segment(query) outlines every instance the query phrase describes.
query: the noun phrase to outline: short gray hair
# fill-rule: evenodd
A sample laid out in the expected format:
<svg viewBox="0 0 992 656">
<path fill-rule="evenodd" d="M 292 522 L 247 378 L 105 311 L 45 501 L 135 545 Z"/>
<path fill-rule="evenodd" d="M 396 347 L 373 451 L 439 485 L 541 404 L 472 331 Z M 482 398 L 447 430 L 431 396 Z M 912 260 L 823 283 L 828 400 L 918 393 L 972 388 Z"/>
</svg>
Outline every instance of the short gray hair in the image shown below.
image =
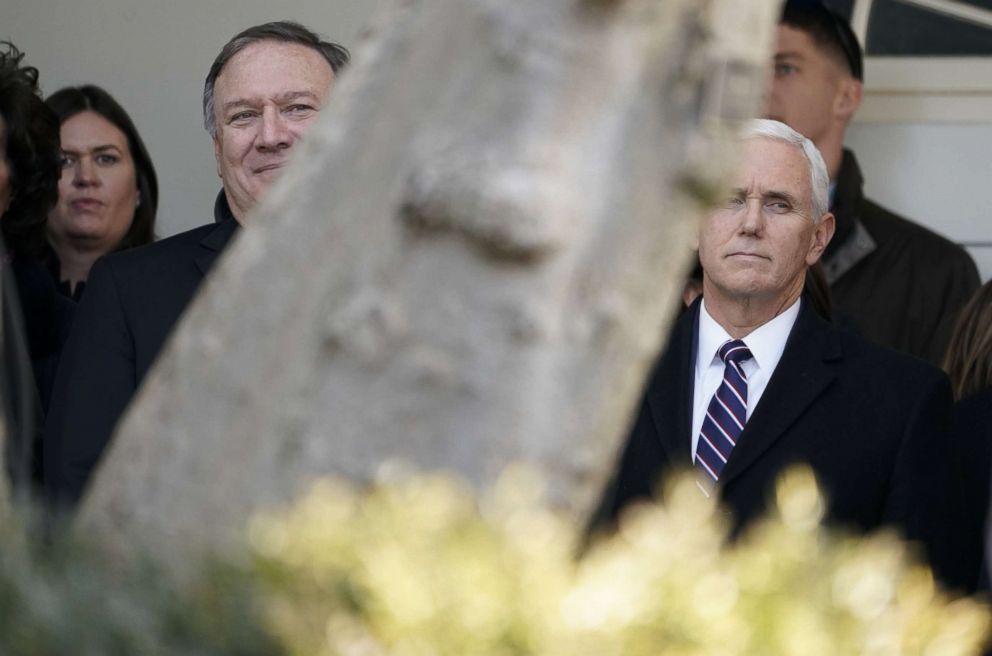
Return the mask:
<svg viewBox="0 0 992 656">
<path fill-rule="evenodd" d="M 351 56 L 346 48 L 338 44 L 321 40 L 320 36 L 298 23 L 291 21 L 277 21 L 247 28 L 227 42 L 212 64 L 205 81 L 202 101 L 205 128 L 212 137 L 216 137 L 216 127 L 214 113 L 214 91 L 216 80 L 229 60 L 248 46 L 261 41 L 270 41 L 299 44 L 310 48 L 321 54 L 331 67 L 336 76 L 348 62 Z"/>
<path fill-rule="evenodd" d="M 812 219 L 815 224 L 829 211 L 829 178 L 823 157 L 813 142 L 782 122 L 768 119 L 754 119 L 745 124 L 740 136 L 744 140 L 755 138 L 766 138 L 780 141 L 793 145 L 800 149 L 807 161 L 810 173 L 812 210 L 814 215 Z"/>
</svg>

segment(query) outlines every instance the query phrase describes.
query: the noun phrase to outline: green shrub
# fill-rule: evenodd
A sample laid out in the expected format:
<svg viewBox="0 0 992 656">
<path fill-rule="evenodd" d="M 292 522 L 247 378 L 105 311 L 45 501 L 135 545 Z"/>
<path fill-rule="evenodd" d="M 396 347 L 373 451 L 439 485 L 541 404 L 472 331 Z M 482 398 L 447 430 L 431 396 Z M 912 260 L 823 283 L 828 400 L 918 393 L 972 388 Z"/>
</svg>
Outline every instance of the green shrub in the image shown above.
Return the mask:
<svg viewBox="0 0 992 656">
<path fill-rule="evenodd" d="M 179 587 L 155 565 L 113 563 L 98 550 L 70 539 L 43 542 L 8 519 L 0 536 L 0 654 L 279 654 L 354 656 L 573 656 L 841 654 L 978 654 L 989 624 L 989 608 L 973 599 L 950 599 L 936 588 L 929 570 L 914 561 L 904 544 L 887 531 L 861 538 L 829 532 L 820 527 L 823 504 L 809 470 L 792 471 L 779 483 L 777 512 L 731 547 L 725 546 L 726 529 L 718 511 L 687 478 L 671 488 L 663 504 L 641 506 L 625 517 L 618 535 L 598 543 L 579 561 L 574 556 L 576 528 L 542 505 L 540 476 L 520 467 L 509 469 L 492 492 L 479 498 L 454 478 L 438 475 L 416 476 L 377 485 L 361 494 L 342 482 L 324 481 L 288 510 L 255 517 L 247 531 L 249 559 L 241 564 L 204 562 L 187 585 Z"/>
</svg>

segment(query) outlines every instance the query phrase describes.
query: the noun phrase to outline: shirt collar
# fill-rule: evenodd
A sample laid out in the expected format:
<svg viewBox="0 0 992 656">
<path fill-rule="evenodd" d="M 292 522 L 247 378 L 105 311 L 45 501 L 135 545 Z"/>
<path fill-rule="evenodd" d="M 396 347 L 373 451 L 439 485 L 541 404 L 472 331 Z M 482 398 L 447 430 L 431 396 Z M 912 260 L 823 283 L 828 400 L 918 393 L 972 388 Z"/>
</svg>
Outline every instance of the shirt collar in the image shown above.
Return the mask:
<svg viewBox="0 0 992 656">
<path fill-rule="evenodd" d="M 777 365 L 784 351 L 786 342 L 798 315 L 801 301 L 797 299 L 791 306 L 768 322 L 760 326 L 742 339 L 751 352 L 755 364 L 761 369 L 772 371 Z M 727 341 L 733 339 L 707 312 L 705 298 L 701 302 L 699 317 L 698 346 L 696 365 L 698 374 L 709 367 L 718 357 L 718 350 Z"/>
</svg>

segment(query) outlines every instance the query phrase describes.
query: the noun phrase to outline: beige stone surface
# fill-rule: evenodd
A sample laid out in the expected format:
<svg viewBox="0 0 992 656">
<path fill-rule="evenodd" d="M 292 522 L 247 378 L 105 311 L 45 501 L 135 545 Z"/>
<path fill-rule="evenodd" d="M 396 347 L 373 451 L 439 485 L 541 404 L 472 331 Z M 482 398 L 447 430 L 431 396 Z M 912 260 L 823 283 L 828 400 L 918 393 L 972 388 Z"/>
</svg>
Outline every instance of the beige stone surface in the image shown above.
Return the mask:
<svg viewBox="0 0 992 656">
<path fill-rule="evenodd" d="M 698 218 L 729 162 L 723 139 L 728 121 L 749 117 L 757 104 L 778 3 L 686 0 L 545 0 L 533 3 L 422 0 L 397 2 L 380 15 L 295 162 L 215 269 L 122 424 L 79 517 L 79 529 L 103 536 L 120 551 L 146 546 L 180 566 L 190 550 L 236 546 L 251 512 L 292 499 L 316 477 L 334 473 L 365 481 L 393 462 L 456 472 L 476 485 L 487 485 L 510 461 L 532 461 L 548 472 L 552 500 L 575 515 L 577 527 L 597 499 L 678 300 Z"/>
</svg>

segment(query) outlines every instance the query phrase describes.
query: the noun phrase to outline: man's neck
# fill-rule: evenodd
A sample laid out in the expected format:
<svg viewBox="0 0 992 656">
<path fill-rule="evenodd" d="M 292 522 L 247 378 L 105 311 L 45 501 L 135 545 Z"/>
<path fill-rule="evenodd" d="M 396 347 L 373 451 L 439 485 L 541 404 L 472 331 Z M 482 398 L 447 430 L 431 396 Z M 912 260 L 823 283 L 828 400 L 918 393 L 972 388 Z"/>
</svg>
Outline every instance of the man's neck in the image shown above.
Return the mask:
<svg viewBox="0 0 992 656">
<path fill-rule="evenodd" d="M 716 290 L 708 289 L 704 280 L 704 300 L 707 312 L 733 339 L 742 339 L 761 326 L 772 320 L 793 305 L 802 292 L 802 278 L 798 287 L 787 294 L 771 299 L 762 299 L 744 296 L 727 296 Z"/>
<path fill-rule="evenodd" d="M 830 180 L 835 181 L 839 172 L 843 157 L 843 147 L 844 131 L 842 130 L 837 134 L 828 135 L 822 138 L 815 144 L 823 157 Z"/>
</svg>

